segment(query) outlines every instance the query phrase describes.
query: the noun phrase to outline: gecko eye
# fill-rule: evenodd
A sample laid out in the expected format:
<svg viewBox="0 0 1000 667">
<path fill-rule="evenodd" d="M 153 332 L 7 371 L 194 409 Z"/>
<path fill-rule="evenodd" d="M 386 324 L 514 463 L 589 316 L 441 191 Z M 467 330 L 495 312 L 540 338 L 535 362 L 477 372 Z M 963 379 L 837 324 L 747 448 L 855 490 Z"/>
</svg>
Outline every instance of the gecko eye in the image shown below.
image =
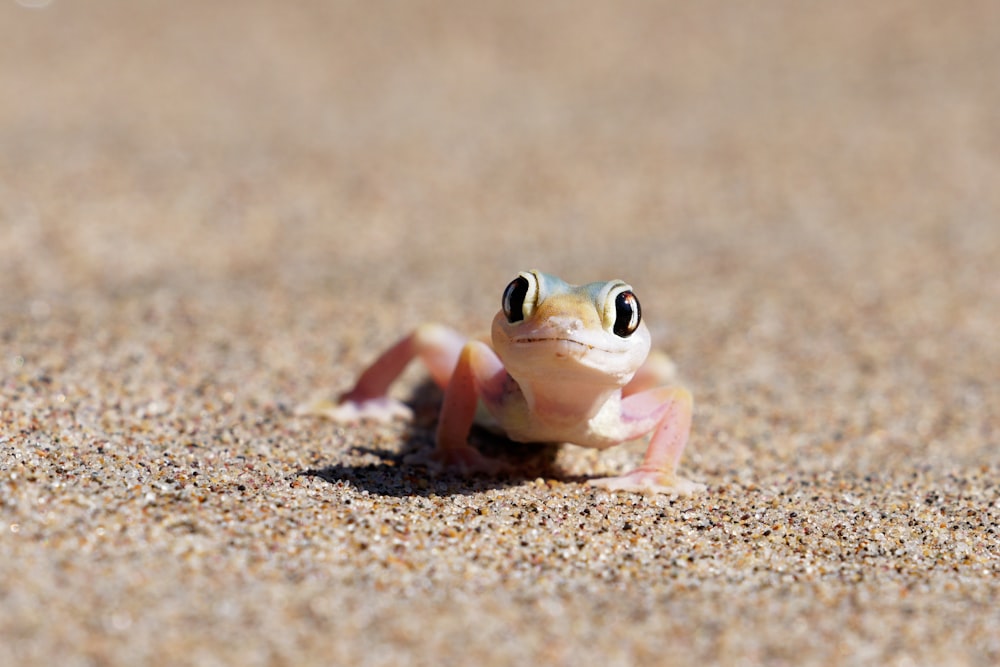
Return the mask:
<svg viewBox="0 0 1000 667">
<path fill-rule="evenodd" d="M 641 321 L 641 309 L 638 299 L 632 291 L 626 290 L 618 294 L 615 299 L 615 320 L 613 326 L 613 333 L 620 337 L 626 338 L 632 335 L 638 327 Z"/>
<path fill-rule="evenodd" d="M 504 291 L 502 299 L 502 308 L 507 321 L 511 323 L 522 321 L 532 312 L 537 292 L 537 287 L 533 276 L 523 273 L 509 283 Z"/>
</svg>

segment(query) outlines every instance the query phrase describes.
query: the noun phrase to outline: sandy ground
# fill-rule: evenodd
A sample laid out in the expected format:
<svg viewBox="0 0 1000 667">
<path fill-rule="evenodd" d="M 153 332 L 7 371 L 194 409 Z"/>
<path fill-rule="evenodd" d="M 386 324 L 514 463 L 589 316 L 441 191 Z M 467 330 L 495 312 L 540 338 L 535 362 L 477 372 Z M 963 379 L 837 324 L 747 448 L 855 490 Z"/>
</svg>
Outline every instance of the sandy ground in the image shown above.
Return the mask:
<svg viewBox="0 0 1000 667">
<path fill-rule="evenodd" d="M 602 2 L 95 2 L 8 0 L 0 6 L 0 661 L 11 665 L 268 664 L 830 665 L 993 665 L 1000 661 L 1000 271 L 1000 4 L 989 2 L 686 3 Z M 597 492 L 581 482 L 635 464 L 641 444 L 600 453 L 571 447 L 529 461 L 511 478 L 430 477 L 399 454 L 431 443 L 433 406 L 411 423 L 349 427 L 293 417 L 296 404 L 343 389 L 374 354 L 420 321 L 438 320 L 472 332 L 486 327 L 511 276 L 533 266 L 579 282 L 620 276 L 635 285 L 657 345 L 671 354 L 696 400 L 695 430 L 683 470 L 710 488 L 702 497 L 678 499 Z M 415 371 L 399 389 L 430 402 Z"/>
</svg>

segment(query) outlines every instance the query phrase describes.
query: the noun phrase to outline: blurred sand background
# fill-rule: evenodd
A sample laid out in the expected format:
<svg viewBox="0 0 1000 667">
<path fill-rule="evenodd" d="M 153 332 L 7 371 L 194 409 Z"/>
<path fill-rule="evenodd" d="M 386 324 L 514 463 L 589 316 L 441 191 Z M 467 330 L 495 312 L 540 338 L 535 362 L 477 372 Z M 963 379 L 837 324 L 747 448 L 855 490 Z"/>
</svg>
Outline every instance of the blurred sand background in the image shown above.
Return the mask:
<svg viewBox="0 0 1000 667">
<path fill-rule="evenodd" d="M 5 0 L 0 6 L 0 652 L 2 665 L 119 665 L 494 664 L 993 665 L 1000 661 L 1000 272 L 1000 4 L 989 2 L 436 2 L 92 2 Z M 694 433 L 683 468 L 710 491 L 690 500 L 606 494 L 582 485 L 584 477 L 623 469 L 641 457 L 641 444 L 601 453 L 565 447 L 549 465 L 510 479 L 431 477 L 399 461 L 399 451 L 429 445 L 432 424 L 346 427 L 292 416 L 297 403 L 344 388 L 373 355 L 419 322 L 436 319 L 471 332 L 486 327 L 515 272 L 534 266 L 577 283 L 620 276 L 635 285 L 657 344 L 672 355 L 697 402 Z"/>
</svg>

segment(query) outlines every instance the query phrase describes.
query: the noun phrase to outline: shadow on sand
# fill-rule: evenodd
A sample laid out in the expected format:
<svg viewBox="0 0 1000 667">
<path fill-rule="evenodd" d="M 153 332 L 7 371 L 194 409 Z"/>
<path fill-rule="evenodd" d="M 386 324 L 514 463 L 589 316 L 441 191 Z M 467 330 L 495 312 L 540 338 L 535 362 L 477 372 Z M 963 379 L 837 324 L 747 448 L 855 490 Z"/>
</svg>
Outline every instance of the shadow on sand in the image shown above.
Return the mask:
<svg viewBox="0 0 1000 667">
<path fill-rule="evenodd" d="M 494 475 L 478 474 L 464 475 L 458 472 L 435 473 L 422 464 L 405 462 L 407 456 L 433 447 L 425 431 L 413 432 L 405 442 L 402 451 L 361 447 L 353 448 L 353 453 L 378 457 L 382 461 L 372 464 L 341 464 L 301 471 L 297 475 L 321 478 L 330 483 L 344 482 L 373 494 L 398 497 L 445 495 L 469 495 L 489 490 L 517 486 L 540 477 L 555 477 L 570 480 L 554 463 L 560 445 L 517 443 L 477 428 L 469 441 L 485 454 L 511 464 L 512 471 Z"/>
</svg>

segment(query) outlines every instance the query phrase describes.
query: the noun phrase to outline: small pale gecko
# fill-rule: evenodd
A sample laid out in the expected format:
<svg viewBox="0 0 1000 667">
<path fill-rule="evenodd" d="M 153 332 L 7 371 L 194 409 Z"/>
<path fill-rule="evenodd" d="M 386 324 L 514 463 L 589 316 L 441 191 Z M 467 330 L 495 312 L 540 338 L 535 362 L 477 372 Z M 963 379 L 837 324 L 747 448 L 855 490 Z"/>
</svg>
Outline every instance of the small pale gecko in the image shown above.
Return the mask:
<svg viewBox="0 0 1000 667">
<path fill-rule="evenodd" d="M 444 394 L 436 435 L 436 447 L 427 457 L 431 465 L 494 473 L 508 466 L 486 457 L 467 442 L 478 411 L 513 442 L 568 443 L 601 450 L 652 433 L 642 465 L 625 475 L 592 479 L 588 483 L 605 489 L 690 495 L 706 488 L 677 475 L 677 467 L 689 437 L 693 404 L 690 392 L 684 388 L 656 386 L 673 375 L 673 364 L 664 354 L 650 354 L 650 333 L 642 320 L 640 304 L 630 285 L 618 280 L 575 286 L 539 271 L 523 271 L 509 283 L 502 295 L 502 307 L 493 320 L 490 336 L 469 339 L 439 324 L 422 324 L 376 359 L 360 376 L 353 388 L 339 396 L 336 402 L 320 401 L 299 411 L 347 422 L 368 418 L 385 421 L 411 413 L 404 404 L 387 396 L 388 389 L 415 356 L 420 358 Z"/>
</svg>

